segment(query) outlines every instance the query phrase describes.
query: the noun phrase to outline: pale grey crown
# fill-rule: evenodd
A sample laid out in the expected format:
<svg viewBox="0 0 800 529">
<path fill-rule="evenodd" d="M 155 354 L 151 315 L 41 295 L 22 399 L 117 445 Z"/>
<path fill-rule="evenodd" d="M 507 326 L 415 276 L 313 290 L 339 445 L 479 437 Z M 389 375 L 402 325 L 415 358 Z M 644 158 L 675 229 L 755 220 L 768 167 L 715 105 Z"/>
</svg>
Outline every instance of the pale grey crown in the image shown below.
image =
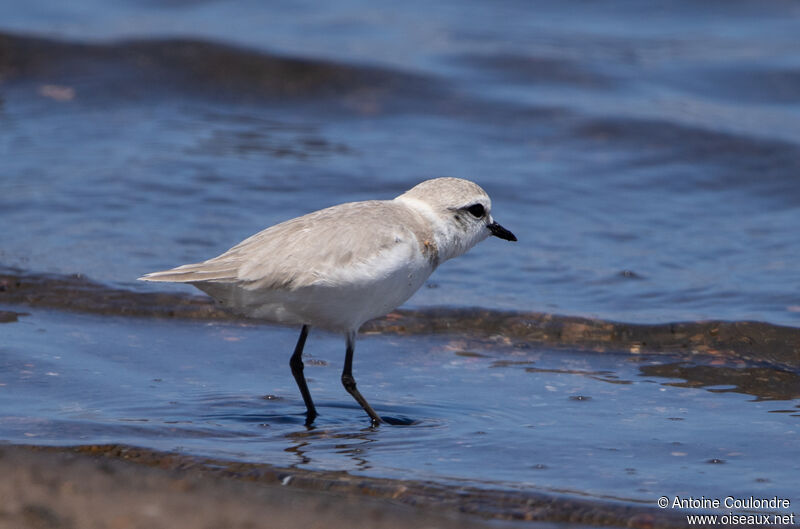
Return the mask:
<svg viewBox="0 0 800 529">
<path fill-rule="evenodd" d="M 485 191 L 478 185 L 471 181 L 453 177 L 443 177 L 424 181 L 406 192 L 400 196 L 419 200 L 429 205 L 439 214 L 444 214 L 449 211 L 454 211 L 478 204 L 484 207 L 485 215 L 488 219 L 491 208 L 491 200 Z"/>
<path fill-rule="evenodd" d="M 488 227 L 493 221 L 491 215 L 491 200 L 483 189 L 471 181 L 450 177 L 445 177 L 424 181 L 397 198 L 401 200 L 409 199 L 421 202 L 430 207 L 438 220 L 434 225 L 435 238 L 437 243 L 440 261 L 443 262 L 451 258 L 461 255 L 479 242 L 487 238 L 491 233 Z"/>
</svg>

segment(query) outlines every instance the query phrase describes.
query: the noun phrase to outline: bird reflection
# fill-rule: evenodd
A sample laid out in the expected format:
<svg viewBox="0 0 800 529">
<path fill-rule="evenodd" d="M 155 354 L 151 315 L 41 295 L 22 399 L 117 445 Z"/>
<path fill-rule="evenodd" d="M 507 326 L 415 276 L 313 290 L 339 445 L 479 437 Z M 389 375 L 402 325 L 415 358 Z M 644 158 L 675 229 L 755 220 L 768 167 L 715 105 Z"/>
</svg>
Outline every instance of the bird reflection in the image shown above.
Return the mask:
<svg viewBox="0 0 800 529">
<path fill-rule="evenodd" d="M 296 461 L 289 466 L 296 468 L 312 464 L 311 450 L 316 454 L 314 463 L 319 464 L 324 457 L 323 454 L 332 452 L 347 457 L 353 462 L 355 470 L 368 470 L 372 467 L 367 457 L 370 445 L 376 441 L 379 433 L 375 428 L 369 427 L 357 430 L 340 430 L 333 428 L 315 428 L 311 427 L 288 433 L 285 437 L 290 445 L 283 450 L 296 456 Z"/>
</svg>

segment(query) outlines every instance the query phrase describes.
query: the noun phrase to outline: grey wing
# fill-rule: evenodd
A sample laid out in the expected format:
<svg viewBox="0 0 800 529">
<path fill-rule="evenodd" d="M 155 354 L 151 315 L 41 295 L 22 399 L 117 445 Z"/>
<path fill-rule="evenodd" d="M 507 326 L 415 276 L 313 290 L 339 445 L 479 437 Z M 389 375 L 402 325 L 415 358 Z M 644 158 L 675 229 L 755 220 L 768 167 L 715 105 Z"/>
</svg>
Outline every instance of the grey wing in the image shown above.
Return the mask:
<svg viewBox="0 0 800 529">
<path fill-rule="evenodd" d="M 339 281 L 344 274 L 380 275 L 391 271 L 381 269 L 397 266 L 398 259 L 384 259 L 388 253 L 398 253 L 397 258 L 415 258 L 425 237 L 423 231 L 424 221 L 406 208 L 390 201 L 370 201 L 345 204 L 317 211 L 270 227 L 246 239 L 223 254 L 205 262 L 180 266 L 171 270 L 146 275 L 142 279 L 154 281 L 245 283 L 254 288 L 284 289 L 291 290 L 314 284 Z"/>
</svg>

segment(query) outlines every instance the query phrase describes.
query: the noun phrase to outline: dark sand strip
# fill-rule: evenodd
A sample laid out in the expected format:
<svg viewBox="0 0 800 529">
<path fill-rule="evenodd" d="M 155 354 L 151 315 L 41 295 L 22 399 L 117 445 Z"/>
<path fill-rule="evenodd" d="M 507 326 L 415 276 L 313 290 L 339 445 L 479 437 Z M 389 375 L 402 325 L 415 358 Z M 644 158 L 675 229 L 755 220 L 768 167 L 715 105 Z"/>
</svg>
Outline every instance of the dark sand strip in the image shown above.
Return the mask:
<svg viewBox="0 0 800 529">
<path fill-rule="evenodd" d="M 786 327 L 759 322 L 700 321 L 659 324 L 630 324 L 578 317 L 529 312 L 507 312 L 478 309 L 437 308 L 418 311 L 400 310 L 366 324 L 361 332 L 400 334 L 453 334 L 513 347 L 545 346 L 587 349 L 599 352 L 698 354 L 732 358 L 793 371 L 800 368 L 800 328 Z M 239 318 L 218 308 L 207 297 L 163 292 L 139 292 L 111 287 L 94 282 L 82 276 L 63 276 L 25 273 L 17 269 L 0 273 L 0 304 L 21 305 L 104 314 L 128 316 L 214 320 L 234 320 Z"/>
<path fill-rule="evenodd" d="M 0 448 L 0 528 L 32 529 L 45 528 L 171 528 L 306 528 L 462 528 L 497 527 L 498 520 L 506 520 L 501 527 L 529 527 L 596 526 L 658 528 L 682 527 L 684 520 L 680 515 L 647 507 L 515 492 L 446 487 L 430 483 L 358 477 L 341 473 L 280 469 L 266 465 L 209 460 L 115 445 L 55 448 L 6 445 Z"/>
<path fill-rule="evenodd" d="M 159 469 L 105 457 L 98 457 L 74 451 L 44 451 L 21 447 L 10 446 L 0 448 L 0 529 L 91 529 L 95 528 L 206 529 L 250 529 L 268 527 L 292 529 L 337 528 L 391 529 L 404 527 L 453 529 L 487 527 L 480 519 L 468 520 L 463 517 L 447 516 L 361 495 L 348 495 L 296 489 L 275 484 L 254 484 L 193 470 L 182 471 Z"/>
</svg>

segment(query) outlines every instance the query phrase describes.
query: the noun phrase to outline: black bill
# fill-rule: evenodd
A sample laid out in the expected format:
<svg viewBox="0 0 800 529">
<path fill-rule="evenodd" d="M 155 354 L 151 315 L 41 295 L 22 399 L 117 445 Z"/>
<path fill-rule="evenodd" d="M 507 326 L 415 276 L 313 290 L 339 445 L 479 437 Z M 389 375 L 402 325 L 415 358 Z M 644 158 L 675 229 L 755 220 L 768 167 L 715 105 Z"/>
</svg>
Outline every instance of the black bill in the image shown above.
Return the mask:
<svg viewBox="0 0 800 529">
<path fill-rule="evenodd" d="M 510 241 L 518 241 L 514 234 L 500 225 L 496 222 L 491 222 L 493 223 L 487 225 L 487 227 L 490 231 L 492 235 L 505 240 Z"/>
</svg>

